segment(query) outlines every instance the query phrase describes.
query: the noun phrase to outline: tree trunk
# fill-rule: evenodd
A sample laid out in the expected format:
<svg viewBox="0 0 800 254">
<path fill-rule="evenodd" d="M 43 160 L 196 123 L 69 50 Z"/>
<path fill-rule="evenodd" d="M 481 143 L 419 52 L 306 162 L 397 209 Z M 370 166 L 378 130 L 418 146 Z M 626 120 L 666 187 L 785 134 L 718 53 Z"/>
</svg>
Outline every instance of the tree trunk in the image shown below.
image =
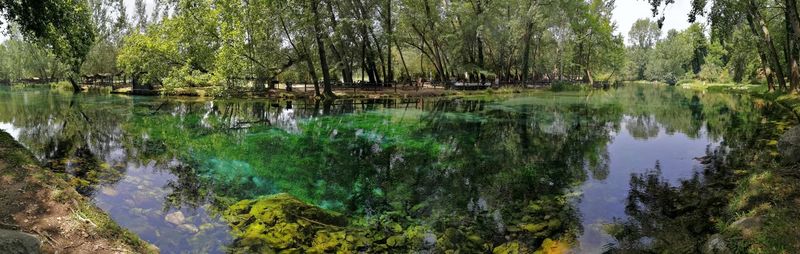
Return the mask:
<svg viewBox="0 0 800 254">
<path fill-rule="evenodd" d="M 765 51 L 763 43 L 764 39 L 759 39 L 761 45 L 756 47 L 758 51 L 762 66 L 764 70 L 765 76 L 767 80 L 768 88 L 769 91 L 775 91 L 775 86 L 769 61 L 768 62 L 767 54 L 763 51 Z M 748 14 L 747 17 L 748 24 L 752 33 L 757 37 L 762 38 L 760 35 L 751 15 Z"/>
<path fill-rule="evenodd" d="M 800 87 L 800 66 L 798 66 L 797 52 L 798 48 L 798 44 L 800 41 L 800 17 L 798 16 L 796 0 L 786 0 L 786 19 L 788 20 L 787 25 L 792 29 L 787 29 L 787 33 L 793 35 L 788 38 L 792 38 L 789 43 L 791 62 L 791 92 L 796 93 Z"/>
<path fill-rule="evenodd" d="M 411 77 L 403 54 L 402 49 L 397 41 L 393 39 L 395 43 L 395 45 L 399 53 L 400 58 L 404 69 L 405 74 L 407 79 L 410 79 Z"/>
<path fill-rule="evenodd" d="M 68 78 L 71 85 L 74 93 L 79 93 L 83 90 L 80 84 L 77 79 L 81 78 L 80 77 L 80 67 L 84 61 L 80 61 L 80 64 L 75 64 L 73 63 L 70 68 L 72 72 L 68 74 Z"/>
<path fill-rule="evenodd" d="M 524 45 L 523 55 L 523 59 L 522 76 L 523 82 L 528 82 L 529 72 L 530 50 L 530 46 L 533 26 L 533 22 L 529 21 L 526 26 L 526 30 L 523 41 Z"/>
<path fill-rule="evenodd" d="M 332 42 L 332 48 L 338 56 L 337 57 L 340 63 L 343 82 L 348 83 L 353 83 L 353 77 L 352 58 L 346 53 L 347 47 L 346 49 L 344 41 L 341 36 L 336 36 L 337 41 L 340 46 L 338 52 Z M 328 11 L 328 12 L 332 27 L 337 28 L 338 26 L 338 22 L 334 13 L 333 5 L 331 4 L 330 0 L 325 1 Z"/>
<path fill-rule="evenodd" d="M 445 69 L 443 56 L 438 42 L 435 37 L 431 38 L 431 42 L 428 46 L 431 50 L 432 54 L 434 58 L 434 64 L 437 70 L 437 75 L 441 82 L 446 82 L 447 76 L 447 70 Z M 434 14 L 433 13 L 430 5 L 429 0 L 424 0 L 425 9 L 427 21 L 428 29 L 433 32 L 436 31 L 434 22 L 433 21 Z M 423 34 L 420 31 L 416 31 L 421 35 Z"/>
<path fill-rule="evenodd" d="M 328 64 L 326 55 L 325 51 L 324 36 L 322 29 L 320 28 L 321 24 L 318 10 L 318 6 L 319 2 L 315 0 L 310 0 L 311 9 L 314 21 L 313 28 L 316 35 L 315 38 L 320 61 L 321 69 L 323 76 L 323 82 L 324 92 L 323 96 L 329 98 L 334 98 L 335 96 L 332 91 L 332 87 Z"/>
<path fill-rule="evenodd" d="M 391 47 L 391 43 L 393 40 L 392 12 L 392 0 L 387 0 L 386 21 L 387 19 L 387 33 L 388 35 L 386 40 L 387 50 L 387 56 L 386 60 L 387 72 L 384 78 L 385 81 L 390 83 L 394 81 L 393 59 Z"/>
<path fill-rule="evenodd" d="M 780 88 L 784 90 L 786 89 L 786 83 L 784 73 L 780 63 L 780 59 L 770 35 L 768 26 L 763 18 L 759 12 L 757 6 L 753 0 L 750 0 L 750 13 L 761 28 L 761 32 L 759 34 L 764 42 L 766 46 L 769 53 L 768 57 L 772 58 L 771 59 L 773 68 L 777 77 Z"/>
<path fill-rule="evenodd" d="M 800 81 L 800 69 L 798 69 L 798 65 L 796 53 L 796 45 L 794 33 L 793 28 L 792 30 L 790 22 L 786 22 L 786 43 L 784 47 L 785 60 L 789 63 L 789 70 L 790 92 L 794 93 Z M 786 9 L 785 14 L 788 21 L 790 15 L 788 9 Z"/>
<path fill-rule="evenodd" d="M 478 65 L 481 69 L 483 68 L 485 63 L 484 60 L 484 49 L 482 37 L 483 36 L 481 32 L 480 31 L 476 31 L 476 36 L 478 59 Z M 476 3 L 476 15 L 479 20 L 480 20 L 483 13 L 482 2 L 484 0 L 477 0 Z M 479 76 L 483 76 L 482 74 Z"/>
<path fill-rule="evenodd" d="M 316 74 L 313 62 L 310 55 L 307 55 L 304 57 L 305 59 L 308 71 L 313 83 L 316 97 L 317 96 L 322 96 L 320 92 L 320 89 L 317 75 Z"/>
<path fill-rule="evenodd" d="M 77 81 L 73 75 L 69 75 L 69 81 L 73 89 L 73 92 L 75 93 L 79 93 L 83 90 L 82 89 L 81 85 Z"/>
</svg>

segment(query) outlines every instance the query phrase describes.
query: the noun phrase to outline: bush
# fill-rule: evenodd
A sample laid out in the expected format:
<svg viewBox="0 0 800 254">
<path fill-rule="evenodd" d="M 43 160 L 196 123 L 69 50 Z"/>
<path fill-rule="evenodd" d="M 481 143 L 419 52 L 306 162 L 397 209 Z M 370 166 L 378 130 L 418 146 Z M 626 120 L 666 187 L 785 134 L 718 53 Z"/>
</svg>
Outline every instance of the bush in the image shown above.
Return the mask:
<svg viewBox="0 0 800 254">
<path fill-rule="evenodd" d="M 53 82 L 49 83 L 50 88 L 55 90 L 59 90 L 72 91 L 73 89 L 71 83 L 70 83 L 67 81 L 60 81 L 58 82 Z"/>
<path fill-rule="evenodd" d="M 566 81 L 557 81 L 552 83 L 550 90 L 553 91 L 557 92 L 564 91 L 579 91 L 583 89 L 583 87 L 579 84 L 574 83 Z"/>
<path fill-rule="evenodd" d="M 701 67 L 701 71 L 698 74 L 698 78 L 703 81 L 718 83 L 725 83 L 730 82 L 730 76 L 727 70 L 724 68 L 712 63 L 706 63 Z"/>
<path fill-rule="evenodd" d="M 677 81 L 676 85 L 678 85 L 691 84 L 695 82 L 695 80 L 693 79 L 682 79 L 678 81 Z"/>
</svg>

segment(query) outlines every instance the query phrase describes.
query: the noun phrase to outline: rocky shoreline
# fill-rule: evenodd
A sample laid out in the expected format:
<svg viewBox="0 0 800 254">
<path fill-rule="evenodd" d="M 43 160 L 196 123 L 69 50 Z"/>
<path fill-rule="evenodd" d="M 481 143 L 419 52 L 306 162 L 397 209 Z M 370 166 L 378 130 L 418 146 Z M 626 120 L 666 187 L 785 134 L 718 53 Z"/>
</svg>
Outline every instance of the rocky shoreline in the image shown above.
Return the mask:
<svg viewBox="0 0 800 254">
<path fill-rule="evenodd" d="M 86 198 L 82 196 L 60 176 L 42 167 L 28 150 L 16 141 L 6 132 L 0 130 L 0 183 L 4 186 L 0 191 L 0 253 L 159 253 L 158 249 L 115 223 L 108 215 L 94 205 Z"/>
</svg>

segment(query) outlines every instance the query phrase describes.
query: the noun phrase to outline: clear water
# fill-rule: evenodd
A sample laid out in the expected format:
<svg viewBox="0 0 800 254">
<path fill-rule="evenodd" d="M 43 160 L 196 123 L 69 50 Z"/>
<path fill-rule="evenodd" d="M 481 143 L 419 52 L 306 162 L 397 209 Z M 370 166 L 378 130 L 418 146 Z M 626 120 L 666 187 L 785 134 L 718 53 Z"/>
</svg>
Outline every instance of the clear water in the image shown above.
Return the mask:
<svg viewBox="0 0 800 254">
<path fill-rule="evenodd" d="M 762 119 L 751 98 L 742 95 L 706 94 L 668 87 L 631 86 L 603 91 L 577 92 L 538 92 L 526 95 L 462 98 L 365 100 L 340 100 L 330 104 L 300 101 L 167 99 L 96 94 L 74 94 L 48 90 L 0 88 L 0 127 L 20 141 L 47 165 L 84 181 L 75 181 L 81 191 L 119 223 L 160 248 L 165 253 L 223 252 L 235 241 L 219 211 L 236 201 L 285 191 L 306 202 L 356 218 L 372 218 L 388 212 L 423 208 L 424 213 L 411 213 L 413 223 L 428 225 L 437 235 L 455 223 L 475 231 L 496 246 L 515 236 L 513 228 L 535 218 L 558 218 L 561 224 L 540 235 L 521 239 L 535 246 L 545 238 L 571 239 L 573 250 L 598 254 L 616 241 L 603 226 L 626 217 L 626 201 L 630 191 L 632 175 L 652 172 L 656 167 L 664 181 L 676 185 L 703 170 L 698 158 L 725 144 L 732 131 L 758 124 Z M 543 215 L 520 214 L 521 208 L 537 202 L 553 208 Z"/>
</svg>

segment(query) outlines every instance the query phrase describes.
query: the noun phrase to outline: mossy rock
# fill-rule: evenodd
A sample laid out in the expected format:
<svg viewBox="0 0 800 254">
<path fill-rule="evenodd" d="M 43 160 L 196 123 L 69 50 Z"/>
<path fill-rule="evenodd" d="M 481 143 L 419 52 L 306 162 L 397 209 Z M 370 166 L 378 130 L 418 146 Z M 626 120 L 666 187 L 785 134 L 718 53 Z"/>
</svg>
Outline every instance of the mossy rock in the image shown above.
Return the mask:
<svg viewBox="0 0 800 254">
<path fill-rule="evenodd" d="M 319 207 L 307 204 L 288 194 L 283 193 L 250 200 L 243 200 L 231 206 L 222 215 L 232 228 L 232 234 L 238 240 L 234 246 L 260 252 L 290 252 L 312 248 L 324 251 L 345 245 L 347 220 L 344 216 L 334 212 L 327 211 Z"/>
<path fill-rule="evenodd" d="M 541 247 L 533 254 L 559 254 L 568 253 L 571 247 L 566 242 L 557 240 L 553 240 L 548 238 L 549 239 L 545 239 Z"/>
<path fill-rule="evenodd" d="M 778 148 L 785 162 L 791 164 L 800 163 L 800 126 L 797 126 L 791 129 L 790 129 L 783 134 L 780 139 L 777 143 Z"/>
<path fill-rule="evenodd" d="M 503 244 L 499 246 L 494 248 L 492 252 L 494 254 L 518 254 L 531 253 L 532 251 L 524 244 L 518 241 L 511 241 Z"/>
</svg>

